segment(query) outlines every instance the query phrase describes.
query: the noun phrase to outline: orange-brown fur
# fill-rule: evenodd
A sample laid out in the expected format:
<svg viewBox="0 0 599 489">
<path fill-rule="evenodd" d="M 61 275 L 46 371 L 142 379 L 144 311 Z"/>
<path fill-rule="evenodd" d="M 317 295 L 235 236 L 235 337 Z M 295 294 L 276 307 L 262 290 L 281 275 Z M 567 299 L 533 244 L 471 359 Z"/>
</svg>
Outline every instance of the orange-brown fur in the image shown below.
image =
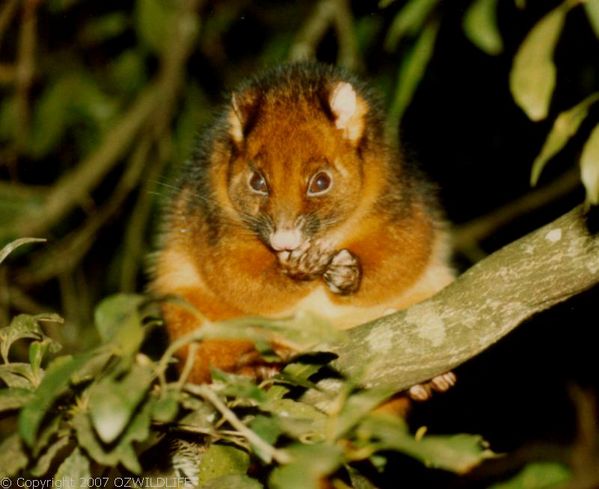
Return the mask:
<svg viewBox="0 0 599 489">
<path fill-rule="evenodd" d="M 309 304 L 317 290 L 326 305 L 319 311 L 335 323 L 344 307 L 352 308 L 350 316 L 360 321 L 378 316 L 386 309 L 400 309 L 431 295 L 451 281 L 451 271 L 446 262 L 443 227 L 424 186 L 406 170 L 394 145 L 384 142 L 381 112 L 360 84 L 343 73 L 317 65 L 291 65 L 239 88 L 203 143 L 203 149 L 191 164 L 180 184 L 167 217 L 154 269 L 153 291 L 162 295 L 179 294 L 209 320 L 221 320 L 246 315 L 283 316 Z M 299 216 L 314 215 L 323 223 L 314 236 L 303 230 L 307 242 L 320 240 L 333 251 L 346 249 L 360 261 L 362 279 L 357 291 L 346 295 L 332 292 L 319 276 L 303 281 L 284 274 L 277 252 L 269 244 L 267 232 L 260 234 L 241 218 L 242 213 L 271 216 L 276 227 Z M 252 345 L 242 341 L 206 341 L 201 344 L 192 375 L 194 381 L 208 381 L 210 366 L 240 372 L 251 355 Z M 164 317 L 172 340 L 202 325 L 199 318 L 175 303 L 164 304 Z M 310 178 L 324 167 L 333 177 L 333 186 L 326 195 L 310 198 L 305 190 Z M 341 109 L 350 106 L 351 117 L 338 116 L 333 101 L 335 87 L 348 82 L 356 91 L 355 105 L 341 98 Z M 269 196 L 257 196 L 248 187 L 247 180 L 256 166 L 268 178 Z M 338 319 L 340 327 L 354 326 L 350 321 Z M 422 281 L 427 272 L 438 272 L 438 276 Z M 297 79 L 319 79 L 305 85 Z M 331 110 L 321 107 L 329 102 Z"/>
</svg>

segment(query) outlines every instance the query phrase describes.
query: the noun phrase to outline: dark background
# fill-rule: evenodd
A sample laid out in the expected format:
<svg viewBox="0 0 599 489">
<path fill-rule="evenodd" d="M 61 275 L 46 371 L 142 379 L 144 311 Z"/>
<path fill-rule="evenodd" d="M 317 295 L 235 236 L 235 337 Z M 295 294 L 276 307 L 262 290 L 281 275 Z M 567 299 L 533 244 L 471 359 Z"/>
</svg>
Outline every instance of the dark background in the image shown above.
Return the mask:
<svg viewBox="0 0 599 489">
<path fill-rule="evenodd" d="M 581 7 L 571 10 L 554 56 L 559 76 L 547 120 L 532 123 L 511 98 L 508 81 L 512 60 L 522 40 L 538 20 L 560 2 L 541 0 L 527 2 L 523 10 L 510 1 L 500 1 L 497 20 L 505 50 L 495 57 L 484 53 L 465 37 L 461 22 L 470 1 L 440 1 L 433 14 L 441 23 L 433 55 L 398 130 L 407 155 L 438 183 L 445 212 L 459 234 L 468 222 L 496 211 L 530 193 L 530 169 L 557 114 L 571 107 L 599 88 L 599 43 Z M 23 280 L 24 274 L 44 258 L 40 248 L 15 255 L 0 275 L 0 287 L 11 285 L 11 294 L 3 294 L 0 321 L 19 311 L 56 310 L 68 319 L 62 338 L 73 351 L 94 343 L 91 321 L 93 306 L 102 296 L 125 289 L 119 275 L 123 262 L 123 241 L 141 198 L 151 194 L 151 209 L 139 229 L 141 246 L 129 290 L 143 290 L 146 279 L 142 258 L 151 250 L 161 205 L 168 192 L 166 185 L 192 147 L 179 122 L 192 100 L 196 109 L 192 118 L 197 129 L 207 122 L 224 92 L 262 67 L 285 61 L 299 31 L 317 2 L 223 0 L 204 3 L 200 10 L 201 27 L 198 42 L 185 65 L 184 95 L 176 104 L 170 128 L 175 135 L 175 148 L 157 177 L 148 170 L 94 236 L 93 241 L 73 266 L 39 281 Z M 593 402 L 599 385 L 595 331 L 597 324 L 597 290 L 591 290 L 535 317 L 487 351 L 458 369 L 459 384 L 449 393 L 415 407 L 411 417 L 412 426 L 427 425 L 431 433 L 481 433 L 495 451 L 517 453 L 496 464 L 513 471 L 526 459 L 542 458 L 554 453 L 567 457 L 557 446 L 575 447 L 581 423 L 577 423 L 575 385 L 589 393 L 584 402 Z M 108 100 L 123 111 L 160 68 L 160 60 L 136 29 L 136 4 L 132 2 L 52 2 L 38 6 L 36 62 L 38 70 L 27 95 L 34 113 L 47 87 L 64 72 L 84 73 L 95 81 Z M 56 144 L 40 156 L 17 146 L 6 107 L 15 95 L 17 82 L 1 82 L 0 139 L 0 178 L 15 187 L 51 186 L 98 144 L 110 122 L 102 128 L 77 115 Z M 399 64 L 415 42 L 408 38 L 390 53 L 382 47 L 391 23 L 405 2 L 397 1 L 384 8 L 369 0 L 350 2 L 359 50 L 358 70 L 391 101 Z M 462 271 L 480 258 L 580 204 L 585 199 L 581 184 L 532 212 L 525 212 L 488 235 L 476 237 L 456 249 L 455 265 Z M 78 207 L 44 235 L 58 247 L 70 233 L 82 227 L 109 199 L 124 170 L 117 165 L 90 194 L 90 202 Z M 576 165 L 581 147 L 597 120 L 596 107 L 563 152 L 553 159 L 542 174 L 541 186 L 559 179 Z M 420 487 L 438 487 L 485 484 L 491 467 L 466 479 L 428 471 L 403 459 L 401 469 L 387 471 L 388 480 L 405 476 L 408 465 Z M 122 13 L 128 24 L 118 34 L 95 41 L 85 29 L 93 20 L 115 12 Z M 5 29 L 0 46 L 0 60 L 7 65 L 18 59 L 20 25 L 23 21 L 19 13 Z M 111 63 L 129 49 L 138 54 L 137 77 L 110 81 Z M 317 46 L 316 55 L 320 61 L 336 63 L 339 40 L 331 27 Z M 0 212 L 11 196 L 0 186 Z M 15 300 L 16 289 L 28 300 Z"/>
</svg>

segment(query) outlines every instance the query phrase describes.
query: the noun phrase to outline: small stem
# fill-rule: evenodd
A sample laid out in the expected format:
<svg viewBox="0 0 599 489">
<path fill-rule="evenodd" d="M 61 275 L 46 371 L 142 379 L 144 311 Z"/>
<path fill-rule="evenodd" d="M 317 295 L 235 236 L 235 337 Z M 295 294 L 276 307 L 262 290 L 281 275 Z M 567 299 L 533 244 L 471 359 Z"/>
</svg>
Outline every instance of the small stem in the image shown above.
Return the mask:
<svg viewBox="0 0 599 489">
<path fill-rule="evenodd" d="M 157 376 L 162 388 L 165 388 L 166 384 L 166 379 L 165 374 L 171 359 L 178 350 L 189 344 L 202 340 L 205 336 L 204 331 L 197 329 L 176 339 L 175 341 L 171 342 L 159 361 L 157 367 Z"/>
<path fill-rule="evenodd" d="M 297 35 L 296 40 L 290 51 L 289 56 L 290 60 L 297 61 L 314 58 L 317 46 L 320 41 L 333 21 L 336 9 L 335 0 L 321 0 L 317 5 L 313 12 Z"/>
<path fill-rule="evenodd" d="M 221 400 L 212 390 L 208 385 L 201 385 L 187 384 L 185 389 L 194 394 L 200 396 L 212 404 L 235 429 L 249 442 L 256 447 L 262 452 L 281 464 L 285 464 L 291 462 L 291 457 L 284 451 L 277 449 L 266 442 L 244 424 Z"/>
<path fill-rule="evenodd" d="M 19 0 L 8 0 L 0 9 L 0 47 L 7 27 L 9 26 L 15 15 L 19 4 Z"/>
<path fill-rule="evenodd" d="M 196 356 L 198 348 L 198 343 L 192 343 L 189 348 L 189 350 L 183 370 L 177 382 L 177 387 L 180 391 L 184 386 L 192 370 L 195 363 Z"/>
<path fill-rule="evenodd" d="M 39 0 L 25 0 L 23 3 L 22 18 L 19 35 L 18 53 L 16 79 L 17 146 L 20 150 L 24 149 L 29 135 L 30 127 L 30 117 L 29 94 L 34 75 L 35 65 L 34 61 L 36 46 L 37 12 Z"/>
</svg>

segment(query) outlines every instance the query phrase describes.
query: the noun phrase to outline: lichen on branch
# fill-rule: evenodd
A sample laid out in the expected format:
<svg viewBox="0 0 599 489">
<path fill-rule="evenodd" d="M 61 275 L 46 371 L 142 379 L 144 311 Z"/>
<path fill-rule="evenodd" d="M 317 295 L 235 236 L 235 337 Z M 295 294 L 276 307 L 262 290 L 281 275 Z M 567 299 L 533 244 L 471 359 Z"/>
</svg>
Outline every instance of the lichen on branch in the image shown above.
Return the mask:
<svg viewBox="0 0 599 489">
<path fill-rule="evenodd" d="M 359 376 L 366 387 L 391 386 L 399 391 L 453 369 L 489 347 L 531 316 L 588 289 L 599 282 L 599 237 L 588 230 L 588 217 L 582 207 L 578 207 L 551 223 L 506 246 L 475 265 L 450 285 L 428 300 L 402 311 L 354 328 L 339 342 L 322 345 L 319 349 L 337 354 L 333 367 L 348 376 Z M 306 399 L 326 407 L 329 392 L 335 390 L 336 382 L 328 379 L 320 383 L 321 392 L 311 391 L 306 394 Z"/>
</svg>

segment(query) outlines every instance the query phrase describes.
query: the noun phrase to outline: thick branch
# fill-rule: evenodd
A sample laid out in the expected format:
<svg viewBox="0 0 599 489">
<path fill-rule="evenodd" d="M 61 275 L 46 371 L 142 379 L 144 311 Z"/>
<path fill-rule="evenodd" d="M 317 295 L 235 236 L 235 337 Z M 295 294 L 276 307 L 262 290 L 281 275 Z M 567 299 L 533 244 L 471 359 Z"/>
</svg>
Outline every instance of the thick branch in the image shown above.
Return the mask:
<svg viewBox="0 0 599 489">
<path fill-rule="evenodd" d="M 583 210 L 579 207 L 551 223 L 496 252 L 470 269 L 451 285 L 430 299 L 405 310 L 350 330 L 344 340 L 317 348 L 340 355 L 333 366 L 343 373 L 359 377 L 365 386 L 392 386 L 399 391 L 450 370 L 476 355 L 497 341 L 529 317 L 587 289 L 599 282 L 599 236 L 592 236 L 587 229 Z M 328 379 L 320 385 L 325 392 L 310 392 L 306 397 L 324 407 L 327 402 L 326 391 L 335 390 L 336 384 Z"/>
</svg>

